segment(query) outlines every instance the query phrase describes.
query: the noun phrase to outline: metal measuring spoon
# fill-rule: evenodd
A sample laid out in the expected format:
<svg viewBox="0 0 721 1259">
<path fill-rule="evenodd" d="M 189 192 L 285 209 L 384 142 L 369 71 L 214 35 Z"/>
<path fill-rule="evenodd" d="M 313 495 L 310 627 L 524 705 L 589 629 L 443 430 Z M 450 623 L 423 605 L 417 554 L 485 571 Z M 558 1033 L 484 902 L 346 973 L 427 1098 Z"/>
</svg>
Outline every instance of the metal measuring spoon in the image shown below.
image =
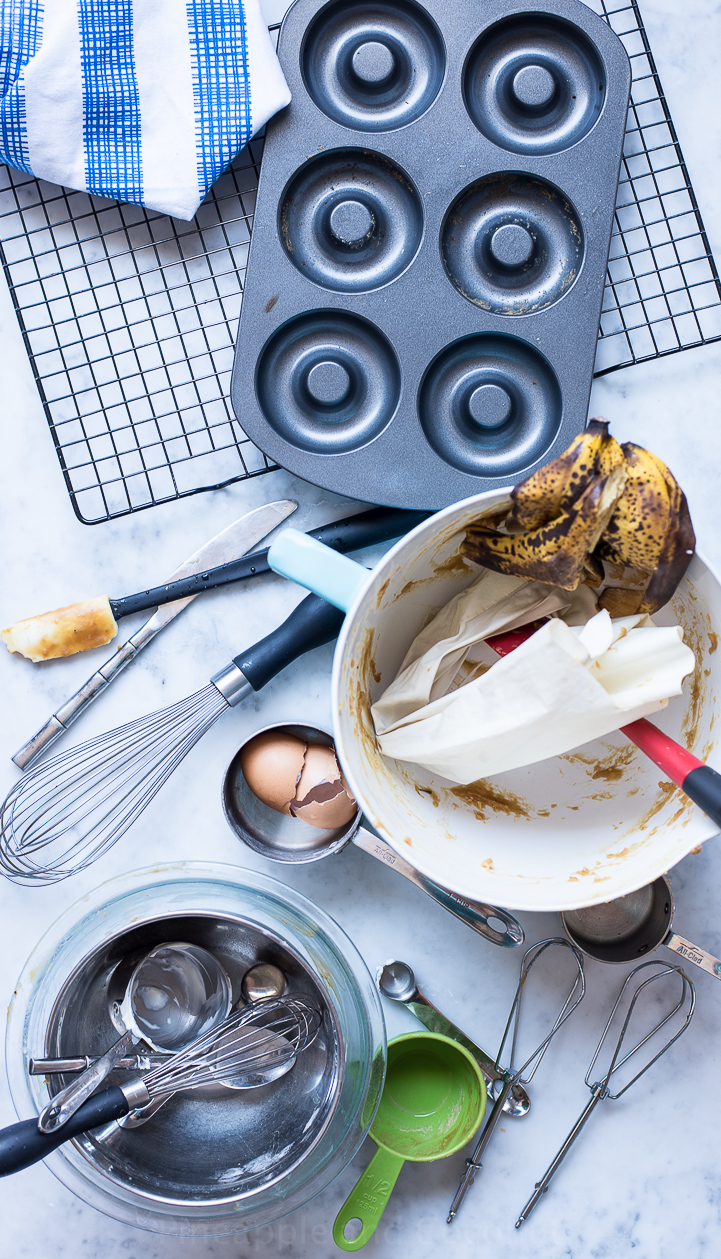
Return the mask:
<svg viewBox="0 0 721 1259">
<path fill-rule="evenodd" d="M 519 922 L 506 910 L 483 903 L 467 900 L 433 882 L 405 861 L 382 839 L 361 825 L 362 817 L 360 809 L 348 825 L 328 830 L 310 826 L 298 818 L 282 814 L 262 803 L 246 783 L 240 763 L 244 744 L 234 756 L 225 774 L 222 789 L 222 802 L 226 818 L 232 830 L 245 844 L 264 857 L 286 863 L 307 863 L 341 851 L 347 844 L 352 843 L 408 879 L 443 907 L 489 941 L 502 947 L 515 947 L 524 942 L 524 932 Z M 295 723 L 277 723 L 255 732 L 252 738 L 269 730 L 276 730 L 296 736 L 305 742 L 333 746 L 332 736 L 319 728 Z"/>
<path fill-rule="evenodd" d="M 512 1077 L 497 1066 L 492 1058 L 473 1042 L 426 998 L 418 988 L 412 968 L 402 961 L 393 960 L 385 963 L 377 972 L 376 981 L 380 993 L 390 999 L 406 1005 L 430 1031 L 442 1034 L 457 1042 L 470 1052 L 480 1067 L 489 1085 L 489 1092 L 493 1098 L 495 1083 L 506 1084 Z M 517 1083 L 513 1087 L 502 1108 L 510 1117 L 523 1117 L 530 1111 L 531 1101 L 524 1087 Z"/>
<path fill-rule="evenodd" d="M 605 963 L 624 963 L 634 961 L 663 945 L 715 977 L 721 980 L 721 961 L 709 953 L 674 933 L 672 927 L 675 905 L 670 882 L 662 875 L 652 883 L 612 901 L 560 914 L 566 935 L 588 956 Z"/>
<path fill-rule="evenodd" d="M 252 1003 L 262 1000 L 282 998 L 287 985 L 286 976 L 280 968 L 270 963 L 260 963 L 245 972 L 241 984 L 241 998 L 246 1003 Z"/>
</svg>

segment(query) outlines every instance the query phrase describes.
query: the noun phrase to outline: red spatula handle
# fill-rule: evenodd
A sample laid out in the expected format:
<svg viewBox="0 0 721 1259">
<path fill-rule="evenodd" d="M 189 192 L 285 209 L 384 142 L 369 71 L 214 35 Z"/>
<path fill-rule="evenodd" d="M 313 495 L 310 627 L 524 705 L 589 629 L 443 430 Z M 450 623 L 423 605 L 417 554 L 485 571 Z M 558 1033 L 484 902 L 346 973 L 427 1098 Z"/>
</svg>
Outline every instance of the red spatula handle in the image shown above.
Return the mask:
<svg viewBox="0 0 721 1259">
<path fill-rule="evenodd" d="M 620 728 L 622 733 L 635 744 L 721 828 L 721 775 L 703 762 L 645 718 L 640 718 Z M 499 656 L 505 656 L 529 639 L 545 621 L 536 621 L 522 627 L 490 637 L 486 640 Z"/>
</svg>

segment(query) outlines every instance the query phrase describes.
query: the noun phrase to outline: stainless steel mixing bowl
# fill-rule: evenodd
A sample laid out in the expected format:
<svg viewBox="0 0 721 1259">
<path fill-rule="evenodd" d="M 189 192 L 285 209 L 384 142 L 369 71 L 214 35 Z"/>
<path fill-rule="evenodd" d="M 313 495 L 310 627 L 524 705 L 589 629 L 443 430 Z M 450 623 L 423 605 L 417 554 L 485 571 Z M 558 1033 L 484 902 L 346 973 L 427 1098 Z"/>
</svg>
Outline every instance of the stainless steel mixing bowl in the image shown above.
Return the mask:
<svg viewBox="0 0 721 1259">
<path fill-rule="evenodd" d="M 220 1086 L 176 1095 L 148 1125 L 133 1129 L 111 1124 L 60 1148 L 47 1159 L 48 1167 L 80 1197 L 113 1217 L 153 1230 L 184 1235 L 233 1233 L 265 1224 L 298 1207 L 325 1187 L 352 1158 L 368 1131 L 382 1089 L 385 1059 L 384 1021 L 373 982 L 358 952 L 333 920 L 295 891 L 254 872 L 192 862 L 138 871 L 107 884 L 68 911 L 34 950 L 20 978 L 10 1012 L 7 1039 L 7 1061 L 13 1100 L 21 1119 L 36 1114 L 49 1097 L 47 1082 L 27 1075 L 29 1057 L 102 1052 L 118 1036 L 110 1015 L 117 977 L 135 956 L 165 941 L 183 940 L 211 951 L 228 972 L 237 1001 L 244 972 L 257 962 L 272 962 L 286 973 L 289 993 L 306 993 L 318 1002 L 325 1013 L 322 1034 L 285 1077 L 251 1092 L 232 1092 Z M 52 1089 L 59 1088 L 66 1078 L 54 1076 Z"/>
</svg>

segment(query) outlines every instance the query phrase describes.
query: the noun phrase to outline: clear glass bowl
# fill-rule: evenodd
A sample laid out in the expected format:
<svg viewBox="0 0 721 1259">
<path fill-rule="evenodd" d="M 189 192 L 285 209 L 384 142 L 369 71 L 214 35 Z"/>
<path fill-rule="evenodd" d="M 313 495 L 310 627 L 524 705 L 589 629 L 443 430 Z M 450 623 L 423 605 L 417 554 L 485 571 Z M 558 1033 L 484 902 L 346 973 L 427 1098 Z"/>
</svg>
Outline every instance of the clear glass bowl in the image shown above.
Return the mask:
<svg viewBox="0 0 721 1259">
<path fill-rule="evenodd" d="M 108 1012 L 114 973 L 139 951 L 169 940 L 183 940 L 214 950 L 231 976 L 237 1001 L 243 969 L 259 961 L 273 961 L 287 973 L 290 990 L 316 992 L 325 1006 L 324 1034 L 282 1080 L 252 1091 L 176 1094 L 145 1127 L 125 1130 L 114 1123 L 60 1147 L 45 1160 L 57 1178 L 83 1200 L 114 1218 L 146 1229 L 180 1235 L 223 1235 L 263 1226 L 298 1208 L 326 1187 L 353 1157 L 367 1134 L 380 1099 L 385 1073 L 385 1028 L 379 997 L 366 965 L 352 942 L 326 913 L 291 888 L 258 873 L 224 865 L 187 862 L 139 870 L 110 881 L 69 909 L 36 946 L 20 977 L 7 1020 L 7 1066 L 12 1098 L 20 1118 L 34 1117 L 49 1099 L 46 1079 L 27 1075 L 29 1057 L 102 1052 L 117 1036 Z M 71 1077 L 54 1077 L 57 1086 Z"/>
</svg>

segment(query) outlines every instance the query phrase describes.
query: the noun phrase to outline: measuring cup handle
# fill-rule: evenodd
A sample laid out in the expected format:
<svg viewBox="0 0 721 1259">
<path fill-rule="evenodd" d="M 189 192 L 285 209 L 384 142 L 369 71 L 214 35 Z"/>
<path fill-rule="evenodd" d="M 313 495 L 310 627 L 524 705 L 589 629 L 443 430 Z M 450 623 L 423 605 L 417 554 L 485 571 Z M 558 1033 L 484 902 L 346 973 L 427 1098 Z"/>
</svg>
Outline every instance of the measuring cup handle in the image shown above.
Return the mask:
<svg viewBox="0 0 721 1259">
<path fill-rule="evenodd" d="M 362 827 L 352 836 L 354 844 L 412 882 L 432 899 L 490 942 L 503 947 L 515 947 L 524 942 L 524 932 L 519 922 L 506 910 L 480 902 L 469 901 L 442 887 L 420 873 L 391 848 L 384 840 Z M 500 931 L 489 924 L 488 918 L 494 918 L 503 923 L 506 931 Z"/>
<path fill-rule="evenodd" d="M 273 570 L 297 582 L 343 611 L 349 610 L 367 580 L 370 573 L 363 566 L 326 546 L 310 536 L 289 527 L 281 533 L 268 550 L 268 563 Z"/>
<path fill-rule="evenodd" d="M 663 942 L 665 946 L 715 977 L 721 980 L 721 961 L 709 953 L 674 933 L 670 932 Z"/>
<path fill-rule="evenodd" d="M 333 1240 L 338 1247 L 347 1251 L 354 1251 L 362 1248 L 371 1238 L 378 1224 L 405 1160 L 393 1152 L 379 1148 L 347 1198 L 337 1215 L 333 1227 Z M 352 1240 L 345 1238 L 344 1231 L 348 1224 L 357 1218 L 362 1224 L 361 1232 Z"/>
</svg>

